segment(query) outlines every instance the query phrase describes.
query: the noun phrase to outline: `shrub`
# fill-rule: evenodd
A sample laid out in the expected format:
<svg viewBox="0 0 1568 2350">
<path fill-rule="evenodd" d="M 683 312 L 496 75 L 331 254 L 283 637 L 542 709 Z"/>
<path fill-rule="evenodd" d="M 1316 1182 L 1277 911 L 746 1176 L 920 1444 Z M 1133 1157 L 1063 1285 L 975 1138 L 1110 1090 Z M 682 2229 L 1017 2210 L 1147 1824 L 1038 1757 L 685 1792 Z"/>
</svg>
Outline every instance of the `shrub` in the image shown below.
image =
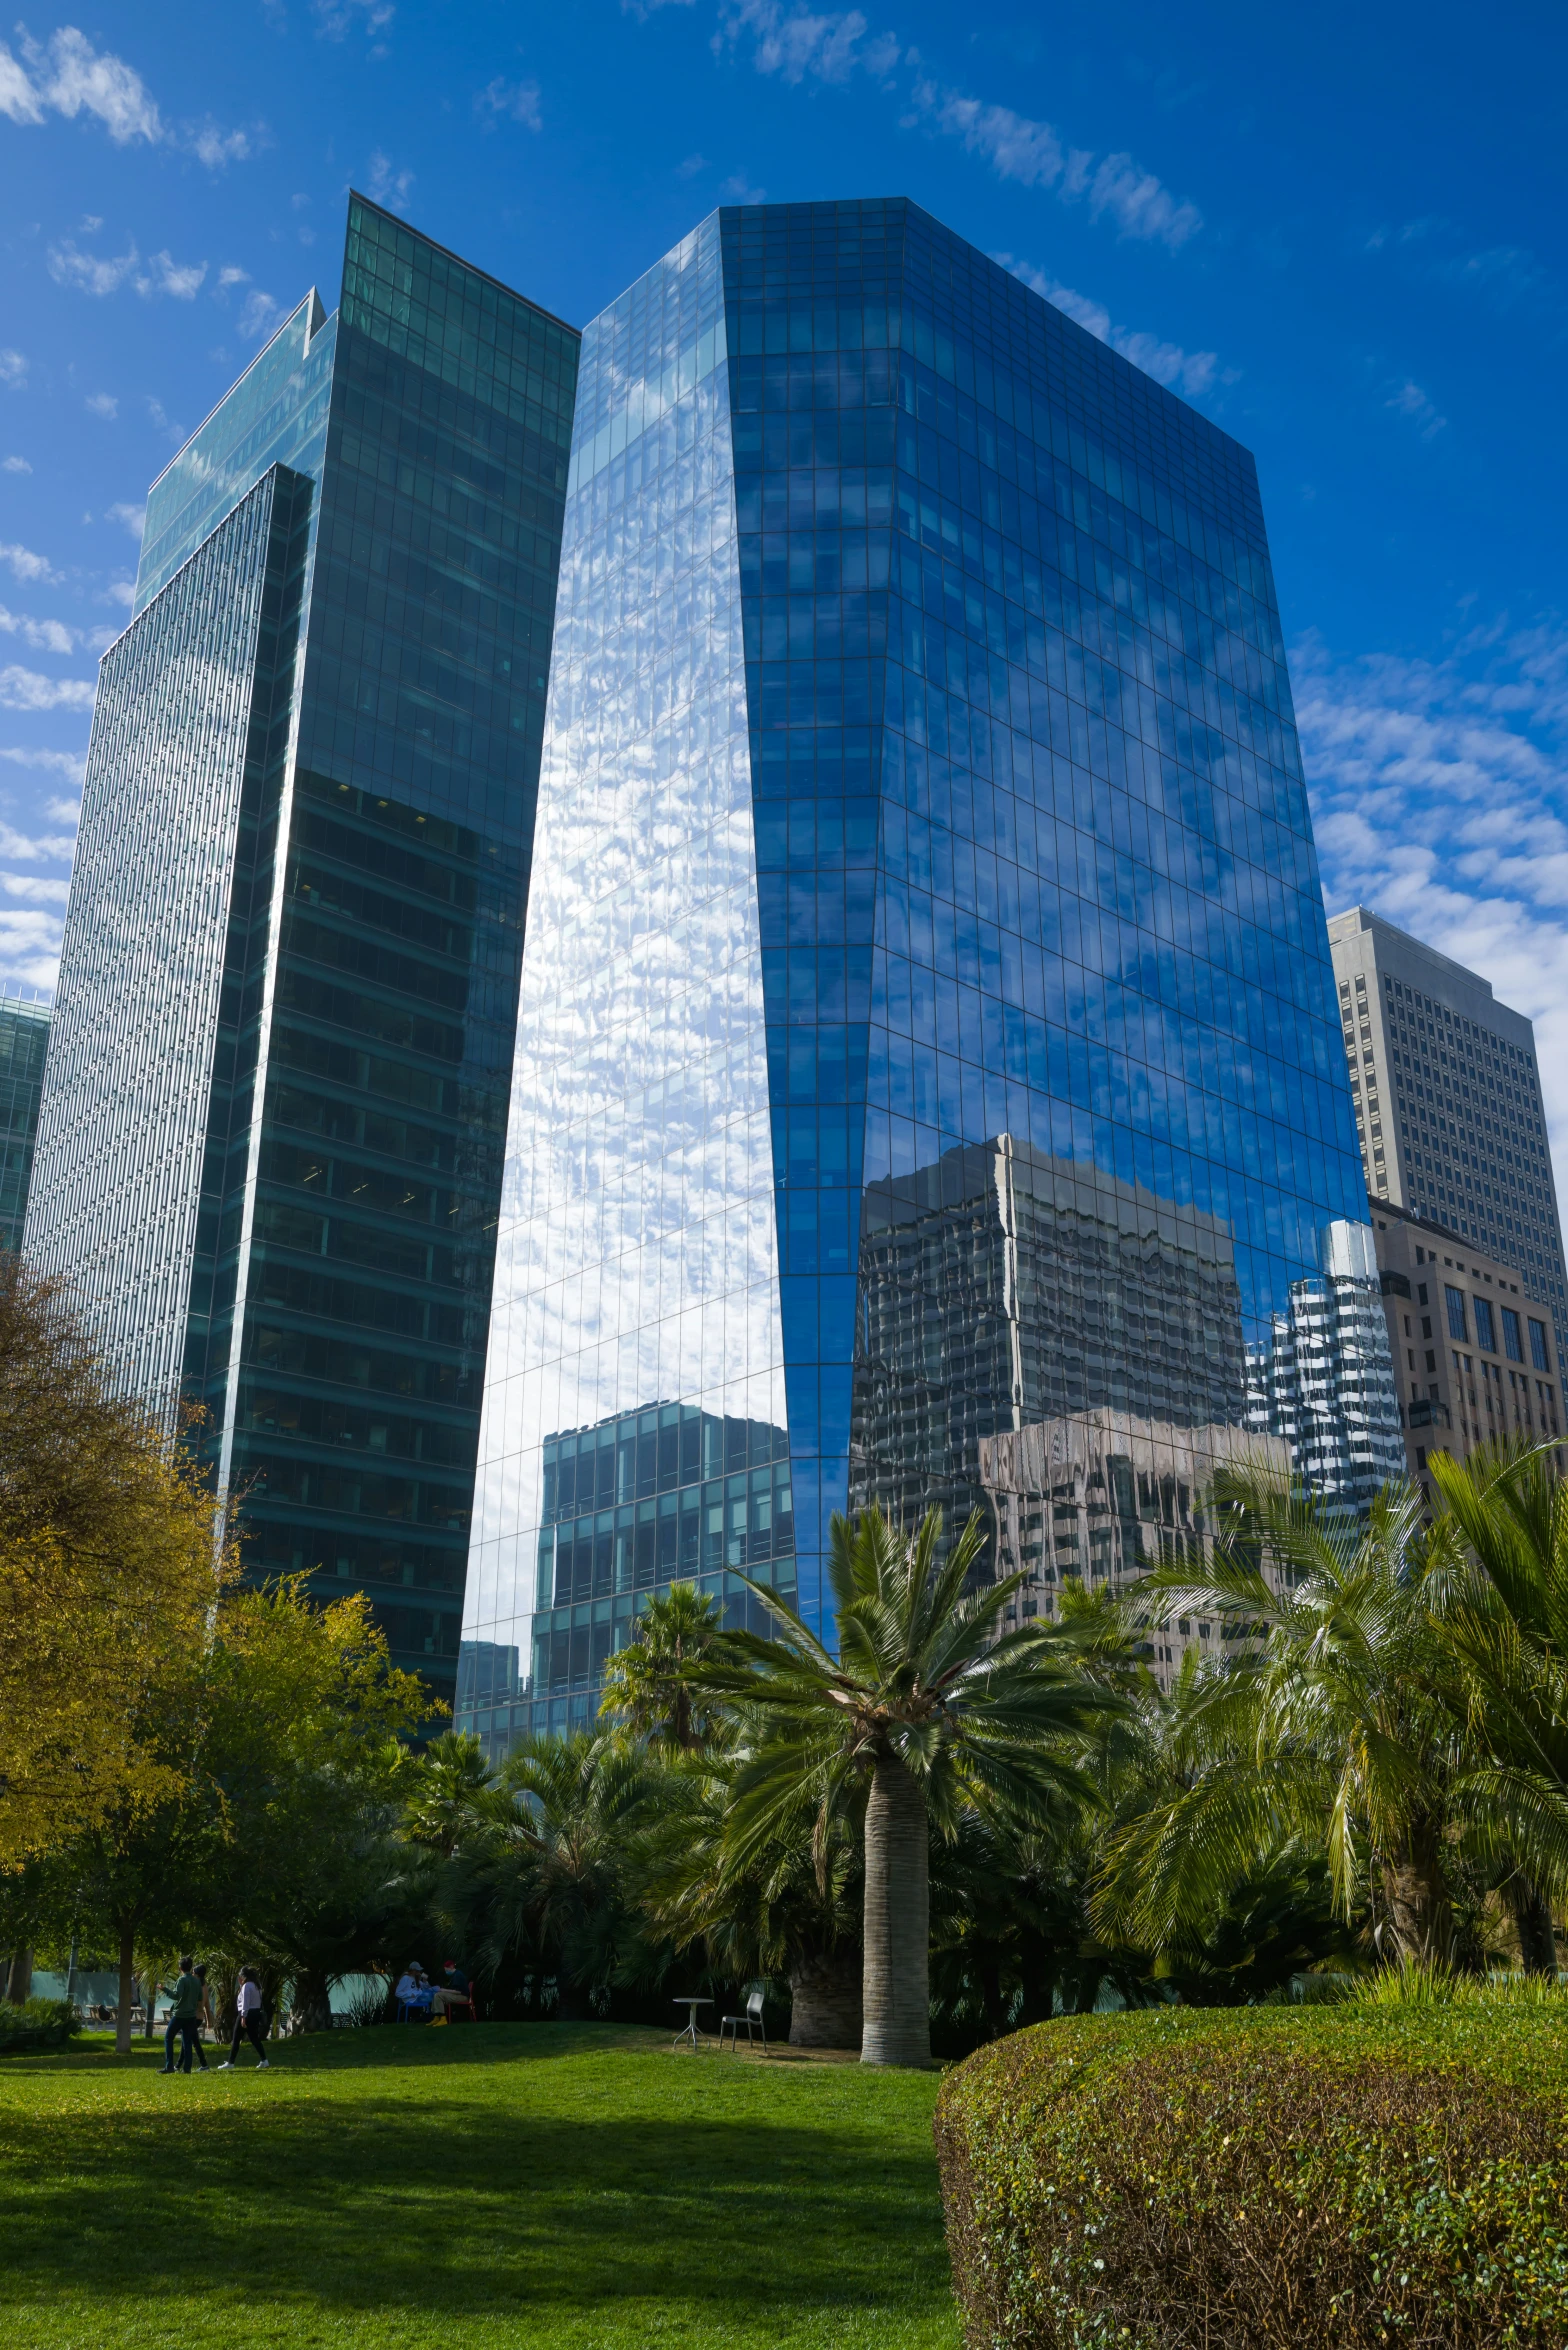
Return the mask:
<svg viewBox="0 0 1568 2350">
<path fill-rule="evenodd" d="M 944 2082 L 935 2125 L 956 2291 L 974 2350 L 1289 2350 L 1323 2341 L 1345 2350 L 1403 2343 L 1444 2350 L 1557 2349 L 1568 2337 L 1568 1996 L 1206 2012 L 1174 2009 L 1057 2020 L 981 2050 Z"/>
<path fill-rule="evenodd" d="M 41 2051 L 62 2047 L 82 2028 L 73 2003 L 63 2000 L 31 1998 L 19 2006 L 0 2002 L 0 2056 Z"/>
</svg>

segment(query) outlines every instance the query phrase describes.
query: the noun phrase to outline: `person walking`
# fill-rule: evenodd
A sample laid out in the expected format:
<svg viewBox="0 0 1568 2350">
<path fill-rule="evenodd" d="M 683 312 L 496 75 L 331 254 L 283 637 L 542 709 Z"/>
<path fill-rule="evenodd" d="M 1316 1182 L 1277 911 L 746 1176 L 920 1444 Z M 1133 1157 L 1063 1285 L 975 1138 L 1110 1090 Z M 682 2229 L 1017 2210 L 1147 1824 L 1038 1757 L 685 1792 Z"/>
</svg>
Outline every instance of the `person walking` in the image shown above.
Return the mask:
<svg viewBox="0 0 1568 2350">
<path fill-rule="evenodd" d="M 270 2069 L 265 2052 L 265 2039 L 261 2011 L 261 1993 L 255 1970 L 247 1966 L 242 1971 L 236 2002 L 236 2017 L 230 2055 L 218 2069 L 235 2069 L 243 2039 L 248 2037 L 256 2050 L 258 2061 L 257 2069 Z"/>
<path fill-rule="evenodd" d="M 178 2069 L 187 2074 L 192 2071 L 192 2046 L 199 2048 L 199 2019 L 204 1995 L 203 1987 L 196 1974 L 193 1957 L 185 1956 L 179 1960 L 179 1971 L 171 1993 L 165 2041 L 165 2061 L 159 2069 L 163 2074 L 175 2072 L 174 2049 L 176 2035 L 182 2040 L 182 2056 Z M 207 2069 L 204 2057 L 201 2069 Z"/>
<path fill-rule="evenodd" d="M 193 2047 L 198 2067 L 204 2072 L 210 2069 L 205 2058 L 202 2041 L 203 2029 L 215 2031 L 216 2025 L 207 1983 L 207 1965 L 201 1962 L 194 1969 L 194 1976 L 201 1988 L 201 2001 L 190 2042 Z"/>
</svg>

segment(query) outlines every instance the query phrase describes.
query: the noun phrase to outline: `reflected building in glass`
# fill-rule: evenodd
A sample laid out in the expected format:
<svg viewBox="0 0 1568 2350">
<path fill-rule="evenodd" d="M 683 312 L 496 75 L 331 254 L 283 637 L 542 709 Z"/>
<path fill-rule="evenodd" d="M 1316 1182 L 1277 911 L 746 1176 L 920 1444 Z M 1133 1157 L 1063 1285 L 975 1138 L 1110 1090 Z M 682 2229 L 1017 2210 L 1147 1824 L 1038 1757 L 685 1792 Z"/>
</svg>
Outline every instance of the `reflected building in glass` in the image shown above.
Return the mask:
<svg viewBox="0 0 1568 2350">
<path fill-rule="evenodd" d="M 1347 1271 L 1366 1214 L 1318 878 L 1253 459 L 1237 443 L 913 205 L 891 201 L 722 210 L 584 330 L 488 1361 L 458 1718 L 492 1740 L 587 1717 L 603 1658 L 627 1636 L 646 1587 L 635 1513 L 652 1504 L 654 1579 L 690 1572 L 734 1614 L 750 1605 L 728 1543 L 821 1623 L 829 1514 L 875 1497 L 901 1512 L 987 1506 L 994 1534 L 1017 1533 L 996 1446 L 1056 1428 L 1081 1516 L 1097 1459 L 1130 1461 L 1131 1496 L 1190 1532 L 1202 1463 L 1284 1459 L 1301 1410 L 1272 1363 L 1307 1287 L 1340 1280 L 1381 1319 L 1375 1273 Z M 1336 1451 L 1314 1419 L 1313 1478 L 1347 1507 L 1402 1458 L 1391 1373 L 1363 1358 Z M 620 1485 L 633 1426 L 675 1447 L 647 1496 Z"/>
<path fill-rule="evenodd" d="M 351 198 L 339 310 L 309 294 L 151 489 L 132 620 L 100 671 L 25 1242 L 37 1270 L 66 1276 L 125 1384 L 173 1410 L 180 1394 L 203 1406 L 215 1473 L 243 1498 L 248 1560 L 258 1573 L 306 1572 L 320 1597 L 365 1589 L 400 1661 L 453 1690 L 578 342 L 577 333 L 361 198 Z"/>
<path fill-rule="evenodd" d="M 8 997 L 0 1000 L 0 1249 L 20 1250 L 31 1175 L 49 1021 L 46 1005 Z"/>
</svg>

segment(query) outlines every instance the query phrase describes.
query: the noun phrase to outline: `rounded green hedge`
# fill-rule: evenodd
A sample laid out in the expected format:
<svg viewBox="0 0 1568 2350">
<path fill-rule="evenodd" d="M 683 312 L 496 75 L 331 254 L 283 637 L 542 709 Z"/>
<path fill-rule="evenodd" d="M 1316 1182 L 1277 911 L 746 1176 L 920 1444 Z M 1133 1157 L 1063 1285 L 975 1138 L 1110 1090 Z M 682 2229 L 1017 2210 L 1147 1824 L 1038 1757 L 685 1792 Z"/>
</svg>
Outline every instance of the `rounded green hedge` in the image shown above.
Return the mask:
<svg viewBox="0 0 1568 2350">
<path fill-rule="evenodd" d="M 64 2046 L 81 2030 L 80 2020 L 73 2005 L 63 2000 L 31 1998 L 18 2007 L 0 2001 L 0 2055 L 34 2053 Z"/>
<path fill-rule="evenodd" d="M 947 2076 L 938 2103 L 936 2133 L 955 2286 L 972 2350 L 1296 2350 L 1304 2346 L 1560 2350 L 1568 2340 L 1568 1996 L 1534 2004 L 1146 2012 L 1057 2020 L 985 2048 Z"/>
</svg>

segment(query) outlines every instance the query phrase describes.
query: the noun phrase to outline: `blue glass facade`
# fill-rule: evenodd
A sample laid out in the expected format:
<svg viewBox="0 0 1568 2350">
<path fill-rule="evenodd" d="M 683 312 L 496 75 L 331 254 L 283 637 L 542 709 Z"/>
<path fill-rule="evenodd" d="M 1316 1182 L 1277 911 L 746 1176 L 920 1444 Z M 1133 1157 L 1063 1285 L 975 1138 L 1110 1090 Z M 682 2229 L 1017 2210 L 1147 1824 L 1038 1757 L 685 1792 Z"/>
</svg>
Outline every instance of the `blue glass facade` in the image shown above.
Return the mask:
<svg viewBox="0 0 1568 2350">
<path fill-rule="evenodd" d="M 243 1496 L 248 1559 L 257 1573 L 306 1572 L 325 1595 L 368 1590 L 397 1657 L 450 1696 L 455 1674 L 497 1207 L 577 359 L 577 333 L 357 196 L 351 199 L 339 310 L 308 297 L 152 489 L 132 626 L 105 660 L 84 799 L 83 844 L 69 912 L 44 1110 L 44 1205 L 28 1223 L 29 1254 L 75 1279 L 117 1342 L 129 1383 L 204 1403 L 217 1474 Z"/>
<path fill-rule="evenodd" d="M 32 1165 L 49 1021 L 46 1007 L 15 999 L 0 999 L 0 1248 L 20 1250 Z"/>
<path fill-rule="evenodd" d="M 745 1561 L 820 1613 L 827 1514 L 872 1497 L 909 1510 L 990 1498 L 999 1542 L 1014 1528 L 1041 1607 L 1072 1558 L 1052 1543 L 1053 1491 L 996 1491 L 997 1460 L 1073 1458 L 1080 1488 L 1145 1493 L 1154 1548 L 1161 1444 L 1183 1461 L 1291 1457 L 1332 1498 L 1354 1507 L 1402 1458 L 1350 1109 L 1318 878 L 1255 470 L 1246 450 L 912 205 L 893 201 L 721 211 L 585 330 L 481 1442 L 459 1714 L 499 1742 L 523 1724 L 579 1719 L 638 1605 L 635 1499 L 600 1469 L 642 1419 L 766 1432 L 694 1507 L 735 1513 Z M 1276 1354 L 1331 1322 L 1312 1373 L 1353 1372 L 1307 1412 Z M 566 1452 L 596 1465 L 566 1530 L 558 1473 Z M 699 1538 L 698 1572 L 734 1610 L 745 1595 Z M 777 1543 L 779 1464 L 788 1463 L 789 1551 Z M 767 1548 L 752 1513 L 767 1478 Z"/>
</svg>

